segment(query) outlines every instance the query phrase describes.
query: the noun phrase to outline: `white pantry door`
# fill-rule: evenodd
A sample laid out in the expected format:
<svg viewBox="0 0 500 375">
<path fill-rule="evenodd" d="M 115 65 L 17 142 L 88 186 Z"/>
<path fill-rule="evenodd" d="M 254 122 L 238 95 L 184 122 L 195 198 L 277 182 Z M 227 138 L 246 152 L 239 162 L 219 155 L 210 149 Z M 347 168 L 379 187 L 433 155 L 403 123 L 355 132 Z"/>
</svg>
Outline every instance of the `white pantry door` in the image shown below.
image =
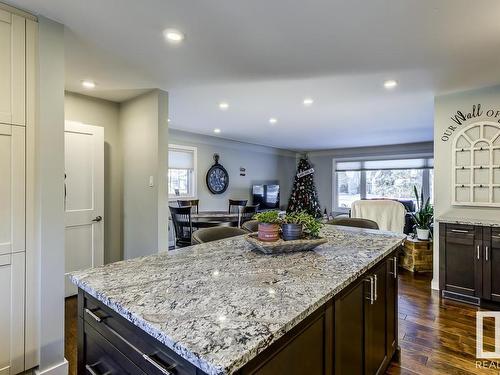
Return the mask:
<svg viewBox="0 0 500 375">
<path fill-rule="evenodd" d="M 67 273 L 78 270 L 103 265 L 104 259 L 104 128 L 72 122 L 65 122 L 65 272 Z M 66 297 L 76 294 L 77 289 L 66 276 L 65 281 L 66 285 L 65 290 Z"/>
</svg>

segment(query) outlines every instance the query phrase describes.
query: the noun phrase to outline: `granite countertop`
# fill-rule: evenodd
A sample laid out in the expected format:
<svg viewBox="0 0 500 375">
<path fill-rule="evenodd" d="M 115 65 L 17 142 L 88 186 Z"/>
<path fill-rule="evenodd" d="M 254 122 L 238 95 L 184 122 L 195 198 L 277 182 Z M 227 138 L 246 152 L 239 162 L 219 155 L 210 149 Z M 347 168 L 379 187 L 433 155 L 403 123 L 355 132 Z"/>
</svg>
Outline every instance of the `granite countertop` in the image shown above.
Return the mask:
<svg viewBox="0 0 500 375">
<path fill-rule="evenodd" d="M 435 219 L 438 222 L 444 223 L 459 224 L 468 225 L 483 226 L 500 227 L 500 220 L 478 219 L 460 217 L 448 216 L 444 215 Z"/>
<path fill-rule="evenodd" d="M 312 251 L 277 255 L 266 255 L 252 250 L 250 245 L 242 236 L 124 261 L 73 273 L 70 278 L 78 286 L 208 374 L 230 374 L 237 370 L 317 309 L 402 243 L 406 236 L 388 232 L 326 225 L 322 232 L 329 242 Z"/>
</svg>

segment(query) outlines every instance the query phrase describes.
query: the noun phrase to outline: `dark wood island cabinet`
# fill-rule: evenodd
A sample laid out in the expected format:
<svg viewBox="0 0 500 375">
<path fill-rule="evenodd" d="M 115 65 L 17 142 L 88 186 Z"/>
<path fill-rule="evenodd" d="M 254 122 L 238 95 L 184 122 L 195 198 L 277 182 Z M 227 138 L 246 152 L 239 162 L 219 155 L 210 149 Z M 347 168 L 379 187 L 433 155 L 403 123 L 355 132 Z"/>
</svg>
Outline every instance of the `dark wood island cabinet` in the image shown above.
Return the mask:
<svg viewBox="0 0 500 375">
<path fill-rule="evenodd" d="M 78 302 L 79 318 L 78 373 L 94 375 L 112 374 L 215 375 L 302 375 L 383 374 L 393 357 L 398 354 L 397 311 L 397 254 L 405 237 L 387 232 L 331 226 L 322 230 L 329 242 L 310 252 L 268 256 L 255 252 L 243 238 L 234 238 L 167 253 L 129 260 L 73 274 L 72 279 L 79 287 Z"/>
</svg>

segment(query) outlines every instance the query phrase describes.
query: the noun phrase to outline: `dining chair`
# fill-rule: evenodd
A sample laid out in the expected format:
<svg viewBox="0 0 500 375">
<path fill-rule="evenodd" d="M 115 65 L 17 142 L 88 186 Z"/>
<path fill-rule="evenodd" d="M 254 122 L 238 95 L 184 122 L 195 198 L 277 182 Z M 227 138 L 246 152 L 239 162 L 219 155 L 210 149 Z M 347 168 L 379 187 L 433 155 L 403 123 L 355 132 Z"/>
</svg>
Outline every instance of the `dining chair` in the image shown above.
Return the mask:
<svg viewBox="0 0 500 375">
<path fill-rule="evenodd" d="M 258 231 L 258 224 L 259 224 L 257 220 L 251 220 L 244 222 L 240 227 L 248 232 L 253 233 Z"/>
<path fill-rule="evenodd" d="M 342 217 L 340 218 L 335 218 L 327 222 L 327 224 L 331 225 L 335 225 L 353 227 L 363 228 L 370 229 L 374 229 L 378 230 L 379 228 L 378 224 L 375 221 L 367 219 L 357 218 Z"/>
<path fill-rule="evenodd" d="M 192 210 L 191 208 L 192 213 L 194 213 L 198 214 L 199 212 L 199 199 L 195 199 L 197 200 L 177 200 L 178 206 L 180 207 L 191 206 Z"/>
<path fill-rule="evenodd" d="M 256 205 L 248 205 L 241 208 L 239 222 L 239 227 L 241 227 L 245 222 L 250 221 L 257 212 L 259 206 L 258 204 Z"/>
<path fill-rule="evenodd" d="M 175 232 L 176 240 L 176 246 L 180 247 L 191 246 L 191 237 L 193 232 L 193 228 L 191 218 L 191 212 L 192 208 L 191 206 L 175 207 L 169 207 Z"/>
<path fill-rule="evenodd" d="M 248 201 L 246 200 L 235 200 L 229 199 L 229 208 L 228 212 L 231 213 L 238 213 L 240 212 L 242 207 L 246 206 L 246 205 Z"/>
<path fill-rule="evenodd" d="M 199 229 L 192 234 L 192 244 L 200 244 L 219 240 L 241 235 L 249 233 L 242 229 L 234 227 L 229 227 L 220 226 L 216 227 Z"/>
<path fill-rule="evenodd" d="M 391 200 L 357 200 L 352 203 L 351 208 L 351 218 L 359 218 L 372 220 L 376 222 L 381 230 L 391 231 L 398 233 L 403 233 L 404 231 L 406 210 L 404 205 L 399 202 Z"/>
</svg>

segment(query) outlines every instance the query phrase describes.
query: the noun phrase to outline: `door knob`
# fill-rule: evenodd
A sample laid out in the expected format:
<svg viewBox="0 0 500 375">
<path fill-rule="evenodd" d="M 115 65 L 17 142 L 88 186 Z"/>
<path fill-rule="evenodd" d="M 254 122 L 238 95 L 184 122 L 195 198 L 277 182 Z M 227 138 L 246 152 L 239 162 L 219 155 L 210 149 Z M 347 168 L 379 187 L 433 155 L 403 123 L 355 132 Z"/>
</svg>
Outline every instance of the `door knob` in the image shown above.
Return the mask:
<svg viewBox="0 0 500 375">
<path fill-rule="evenodd" d="M 100 222 L 102 220 L 102 216 L 97 216 L 96 218 L 91 221 L 93 222 Z"/>
</svg>

